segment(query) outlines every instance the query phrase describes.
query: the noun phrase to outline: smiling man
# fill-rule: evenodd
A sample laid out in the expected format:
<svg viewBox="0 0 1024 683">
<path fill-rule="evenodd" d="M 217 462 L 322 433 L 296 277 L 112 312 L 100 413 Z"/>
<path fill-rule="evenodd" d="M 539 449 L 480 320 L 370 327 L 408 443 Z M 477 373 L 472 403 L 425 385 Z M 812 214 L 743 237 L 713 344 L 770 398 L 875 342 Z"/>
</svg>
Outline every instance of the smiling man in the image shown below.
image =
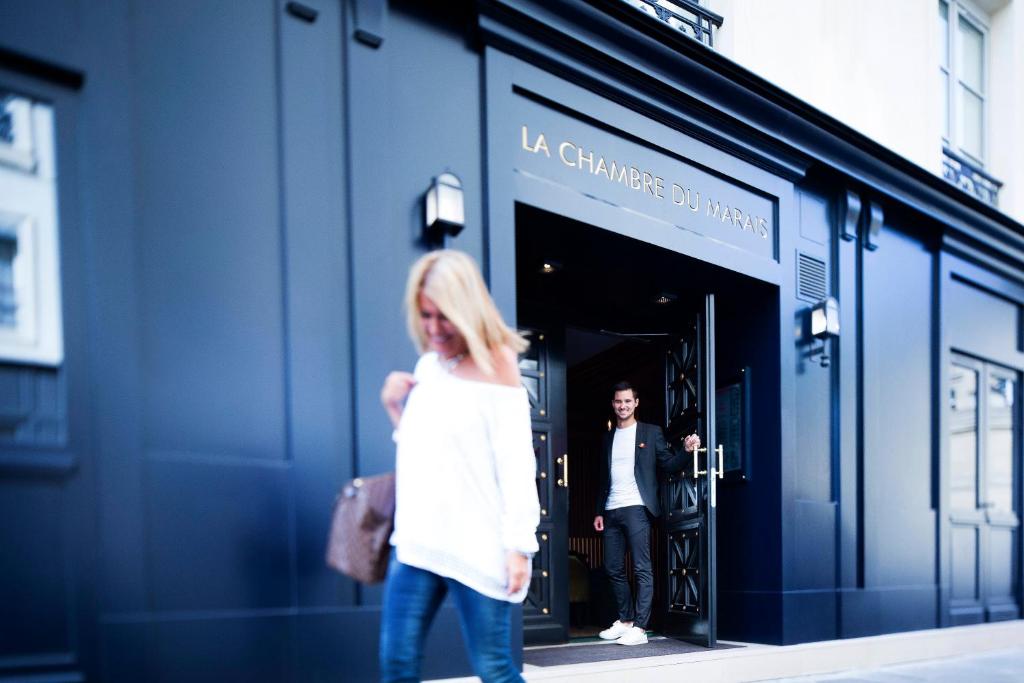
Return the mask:
<svg viewBox="0 0 1024 683">
<path fill-rule="evenodd" d="M 601 638 L 625 645 L 639 645 L 647 642 L 646 628 L 649 623 L 653 594 L 653 574 L 650 557 L 651 521 L 660 514 L 657 475 L 659 469 L 668 472 L 680 470 L 685 460 L 685 453 L 677 453 L 667 444 L 661 427 L 636 421 L 635 413 L 640 401 L 636 390 L 629 382 L 621 381 L 613 386 L 612 406 L 618 424 L 605 438 L 604 457 L 599 470 L 602 488 L 599 492 L 594 528 L 604 534 L 604 565 L 616 598 L 618 618 L 610 627 L 599 634 Z M 625 558 L 627 546 L 632 554 L 636 589 L 635 605 L 626 575 Z M 684 450 L 688 452 L 700 447 L 700 438 L 694 434 L 685 438 Z"/>
</svg>

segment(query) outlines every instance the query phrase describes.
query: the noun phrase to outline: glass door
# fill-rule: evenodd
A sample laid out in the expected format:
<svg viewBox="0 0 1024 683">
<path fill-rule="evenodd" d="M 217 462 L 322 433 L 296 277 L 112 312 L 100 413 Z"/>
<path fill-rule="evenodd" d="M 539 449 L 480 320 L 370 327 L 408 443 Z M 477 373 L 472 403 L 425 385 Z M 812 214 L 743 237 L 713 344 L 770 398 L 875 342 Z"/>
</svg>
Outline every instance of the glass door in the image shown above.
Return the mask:
<svg viewBox="0 0 1024 683">
<path fill-rule="evenodd" d="M 950 622 L 954 625 L 1019 618 L 1020 613 L 1020 518 L 1020 383 L 1016 372 L 968 356 L 954 355 L 949 369 L 950 411 L 948 500 L 950 525 Z"/>
</svg>

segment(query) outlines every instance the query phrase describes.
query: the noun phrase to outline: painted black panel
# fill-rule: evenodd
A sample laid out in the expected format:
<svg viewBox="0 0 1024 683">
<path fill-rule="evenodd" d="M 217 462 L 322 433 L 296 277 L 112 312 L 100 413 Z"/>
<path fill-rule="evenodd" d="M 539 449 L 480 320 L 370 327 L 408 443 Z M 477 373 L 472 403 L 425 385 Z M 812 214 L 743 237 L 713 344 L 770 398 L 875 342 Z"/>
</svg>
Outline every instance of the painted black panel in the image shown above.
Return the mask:
<svg viewBox="0 0 1024 683">
<path fill-rule="evenodd" d="M 30 3 L 12 4 L 4 8 L 4 19 L 0 24 L 0 44 L 7 48 L 45 59 L 52 59 L 58 54 L 65 63 L 72 64 L 80 61 L 82 50 L 80 30 L 81 26 L 82 2 L 78 0 L 38 0 Z"/>
<path fill-rule="evenodd" d="M 933 628 L 937 627 L 937 593 L 933 585 L 921 585 L 875 589 L 849 590 L 839 592 L 843 637 L 859 637 L 887 633 Z"/>
<path fill-rule="evenodd" d="M 1001 358 L 1017 350 L 1017 343 L 1020 327 L 1020 306 L 963 281 L 951 279 L 946 290 L 948 299 L 944 306 L 950 345 L 956 349 L 991 358 Z"/>
<path fill-rule="evenodd" d="M 294 463 L 296 558 L 299 605 L 352 605 L 356 600 L 356 583 L 324 568 L 324 544 L 334 499 L 343 482 L 355 475 L 355 437 L 353 430 L 348 240 L 345 222 L 343 126 L 343 37 L 339 31 L 343 4 L 329 0 L 306 0 L 305 4 L 319 11 L 317 22 L 311 24 L 284 15 L 279 23 L 281 39 L 281 74 L 285 236 L 287 365 L 289 385 L 289 452 Z"/>
<path fill-rule="evenodd" d="M 803 560 L 788 568 L 787 579 L 787 586 L 801 590 L 830 589 L 835 588 L 835 543 L 836 507 L 834 503 L 804 500 L 796 500 L 794 506 L 793 518 L 795 528 L 799 531 L 793 536 L 796 544 L 795 555 Z"/>
<path fill-rule="evenodd" d="M 359 474 L 369 474 L 394 468 L 394 445 L 390 439 L 392 428 L 378 401 L 381 381 L 393 369 L 411 370 L 417 357 L 407 334 L 401 308 L 407 268 L 426 250 L 420 239 L 424 222 L 422 198 L 433 177 L 449 169 L 461 179 L 464 190 L 466 228 L 449 244 L 480 259 L 483 249 L 481 153 L 480 60 L 462 38 L 463 18 L 439 5 L 405 3 L 402 12 L 389 12 L 387 44 L 376 50 L 351 40 L 347 52 L 351 174 L 349 180 L 353 299 L 352 343 L 360 354 L 353 386 L 359 442 Z M 501 311 L 507 319 L 515 318 L 514 306 Z"/>
<path fill-rule="evenodd" d="M 800 236 L 823 246 L 829 244 L 831 231 L 830 209 L 829 202 L 825 197 L 809 192 L 801 192 L 799 196 L 800 218 Z"/>
<path fill-rule="evenodd" d="M 1017 574 L 1019 564 L 1016 560 L 1017 548 L 1015 543 L 1017 535 L 1017 528 L 1009 528 L 991 527 L 989 531 L 987 564 L 988 568 L 987 597 L 991 598 L 1016 600 L 1016 591 L 1019 581 Z"/>
<path fill-rule="evenodd" d="M 979 576 L 977 571 L 978 563 L 978 529 L 974 527 L 960 527 L 953 525 L 951 532 L 951 541 L 952 573 L 950 591 L 950 598 L 958 604 L 977 601 L 980 596 Z"/>
<path fill-rule="evenodd" d="M 793 465 L 798 475 L 794 482 L 794 493 L 797 498 L 824 503 L 832 500 L 831 435 L 831 391 L 832 379 L 830 367 L 821 367 L 820 355 L 809 358 L 811 351 L 819 351 L 822 342 L 809 338 L 799 340 L 797 362 L 794 370 L 797 399 L 795 407 L 795 433 L 796 443 L 792 453 Z M 803 321 L 809 313 L 809 304 L 801 302 L 797 306 L 794 329 L 804 329 Z"/>
<path fill-rule="evenodd" d="M 718 596 L 719 618 L 719 633 L 724 638 L 741 640 L 747 642 L 782 644 L 783 631 L 782 626 L 783 593 L 776 591 L 742 591 L 720 590 Z M 720 549 L 727 546 L 720 542 Z"/>
<path fill-rule="evenodd" d="M 741 279 L 716 288 L 716 364 L 720 387 L 741 368 L 749 367 L 751 392 L 751 449 L 746 480 L 739 479 L 739 473 L 729 472 L 718 489 L 718 534 L 719 636 L 723 639 L 749 640 L 756 642 L 781 642 L 781 620 L 782 556 L 780 508 L 780 482 L 782 458 L 779 445 L 779 399 L 780 395 L 779 336 L 775 331 L 779 323 L 779 293 L 777 288 L 765 286 Z"/>
<path fill-rule="evenodd" d="M 354 608 L 293 615 L 241 613 L 231 618 L 186 618 L 161 621 L 115 620 L 104 624 L 101 635 L 102 681 L 132 683 L 139 681 L 247 681 L 339 681 L 365 683 L 380 680 L 377 658 L 380 611 L 372 608 Z M 471 669 L 461 641 L 458 614 L 448 601 L 439 610 L 424 647 L 423 678 L 428 679 L 470 675 Z M 514 607 L 510 616 L 513 642 L 522 641 L 521 611 Z M 521 661 L 521 650 L 513 650 L 514 659 Z"/>
<path fill-rule="evenodd" d="M 154 460 L 147 463 L 148 492 L 146 514 L 149 521 L 148 556 L 151 581 L 152 608 L 159 610 L 212 610 L 287 606 L 292 602 L 287 491 L 289 472 L 285 466 L 259 466 Z"/>
<path fill-rule="evenodd" d="M 838 610 L 838 600 L 835 591 L 831 590 L 801 590 L 783 593 L 782 598 L 784 619 L 783 623 L 784 635 L 784 642 L 788 644 L 831 639 L 838 636 L 836 619 Z"/>
<path fill-rule="evenodd" d="M 896 230 L 886 229 L 878 241 L 883 245 L 876 251 L 864 252 L 863 353 L 864 429 L 863 493 L 864 517 L 864 579 L 865 587 L 922 585 L 935 582 L 935 519 L 931 494 L 932 470 L 932 360 L 929 352 L 932 336 L 932 272 L 934 256 L 918 241 Z M 899 514 L 892 514 L 893 504 L 898 504 Z"/>
<path fill-rule="evenodd" d="M 261 682 L 287 681 L 288 656 L 290 645 L 289 632 L 290 620 L 282 616 L 257 617 L 251 615 L 241 618 L 178 619 L 163 621 L 137 621 L 108 624 L 104 626 L 102 639 L 103 661 L 102 680 L 114 683 L 135 683 L 141 681 Z"/>
<path fill-rule="evenodd" d="M 0 479 L 0 578 L 0 614 L 0 658 L 54 653 L 66 650 L 71 646 L 68 629 L 73 604 L 70 600 L 66 571 L 69 559 L 64 530 L 64 505 L 61 485 L 43 480 L 31 481 Z"/>
<path fill-rule="evenodd" d="M 275 38 L 273 3 L 265 1 L 260 12 L 250 3 L 215 3 L 193 0 L 181 2 L 140 1 L 134 12 L 134 78 L 139 84 L 135 105 L 138 129 L 146 133 L 136 146 L 137 178 L 138 282 L 142 315 L 141 365 L 146 392 L 143 408 L 146 445 L 152 449 L 279 459 L 284 457 L 281 255 Z"/>
</svg>

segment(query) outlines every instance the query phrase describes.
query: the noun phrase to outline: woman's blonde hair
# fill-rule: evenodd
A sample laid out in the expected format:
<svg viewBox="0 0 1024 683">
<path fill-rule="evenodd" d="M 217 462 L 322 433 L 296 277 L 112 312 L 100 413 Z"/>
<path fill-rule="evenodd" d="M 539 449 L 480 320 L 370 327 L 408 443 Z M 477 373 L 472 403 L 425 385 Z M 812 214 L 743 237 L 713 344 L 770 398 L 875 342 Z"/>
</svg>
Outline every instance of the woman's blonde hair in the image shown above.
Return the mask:
<svg viewBox="0 0 1024 683">
<path fill-rule="evenodd" d="M 417 260 L 410 269 L 405 296 L 405 304 L 408 331 L 415 345 L 422 354 L 427 348 L 427 340 L 420 318 L 419 296 L 421 292 L 432 301 L 465 339 L 470 355 L 478 367 L 486 374 L 491 375 L 495 371 L 491 355 L 502 345 L 507 345 L 519 354 L 526 349 L 529 342 L 505 324 L 487 289 L 477 264 L 470 256 L 457 250 L 444 249 L 429 252 Z"/>
</svg>

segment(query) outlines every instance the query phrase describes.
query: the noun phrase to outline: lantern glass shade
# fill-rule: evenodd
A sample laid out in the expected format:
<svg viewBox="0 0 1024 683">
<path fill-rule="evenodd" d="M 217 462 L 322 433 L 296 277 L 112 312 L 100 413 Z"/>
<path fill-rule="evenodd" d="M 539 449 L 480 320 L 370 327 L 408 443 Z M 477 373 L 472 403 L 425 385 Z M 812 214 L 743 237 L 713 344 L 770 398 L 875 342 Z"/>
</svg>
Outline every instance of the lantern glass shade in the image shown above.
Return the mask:
<svg viewBox="0 0 1024 683">
<path fill-rule="evenodd" d="M 838 301 L 832 297 L 827 297 L 816 304 L 811 311 L 811 332 L 814 337 L 821 339 L 838 336 L 840 329 Z"/>
<path fill-rule="evenodd" d="M 465 221 L 463 195 L 461 183 L 455 175 L 450 173 L 443 173 L 436 178 L 428 190 L 425 203 L 425 214 L 427 228 L 435 228 L 440 224 L 457 228 L 452 235 L 463 227 Z"/>
</svg>

